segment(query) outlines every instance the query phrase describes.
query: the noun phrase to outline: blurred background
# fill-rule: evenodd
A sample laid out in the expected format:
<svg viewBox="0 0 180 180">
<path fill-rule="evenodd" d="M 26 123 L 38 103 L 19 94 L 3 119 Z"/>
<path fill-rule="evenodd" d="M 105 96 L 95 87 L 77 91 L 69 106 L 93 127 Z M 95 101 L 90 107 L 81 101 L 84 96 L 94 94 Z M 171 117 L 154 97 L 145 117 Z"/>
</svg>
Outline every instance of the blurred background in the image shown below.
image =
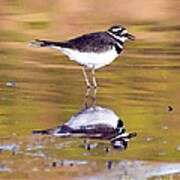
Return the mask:
<svg viewBox="0 0 180 180">
<path fill-rule="evenodd" d="M 93 175 L 99 171 L 104 172 L 108 162 L 127 160 L 131 162 L 135 160 L 147 160 L 151 162 L 180 162 L 180 144 L 179 140 L 180 134 L 179 118 L 180 106 L 180 75 L 180 20 L 179 1 L 160 0 L 152 1 L 135 0 L 131 1 L 119 0 L 114 1 L 104 0 L 54 0 L 40 0 L 36 1 L 28 0 L 0 0 L 0 172 L 3 178 L 17 179 L 22 178 L 60 178 L 69 179 L 82 176 Z M 64 41 L 86 33 L 106 30 L 113 25 L 124 25 L 130 33 L 136 36 L 136 41 L 130 41 L 126 42 L 124 50 L 120 56 L 110 65 L 97 71 L 96 75 L 99 86 L 97 93 L 96 104 L 112 109 L 122 119 L 128 131 L 136 131 L 138 136 L 130 141 L 127 150 L 120 152 L 114 149 L 106 142 L 99 142 L 98 147 L 92 151 L 87 151 L 81 139 L 65 139 L 50 137 L 35 137 L 29 136 L 34 129 L 43 129 L 55 127 L 65 122 L 83 108 L 83 102 L 86 91 L 81 66 L 71 61 L 59 51 L 50 49 L 29 47 L 28 43 L 36 38 L 49 40 Z M 63 166 L 60 170 L 51 168 L 52 162 L 60 163 L 67 162 L 67 166 Z M 107 153 L 103 150 L 107 146 L 112 150 Z M 179 175 L 173 175 L 173 179 L 178 179 Z M 70 169 L 71 163 L 77 164 Z"/>
</svg>

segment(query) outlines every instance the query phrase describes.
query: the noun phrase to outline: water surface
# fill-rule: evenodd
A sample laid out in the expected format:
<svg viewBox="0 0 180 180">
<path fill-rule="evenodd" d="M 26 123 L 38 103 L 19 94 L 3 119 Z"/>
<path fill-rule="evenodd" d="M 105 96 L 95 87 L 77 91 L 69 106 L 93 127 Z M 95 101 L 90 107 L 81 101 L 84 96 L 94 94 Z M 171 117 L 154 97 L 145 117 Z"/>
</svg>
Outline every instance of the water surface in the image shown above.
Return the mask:
<svg viewBox="0 0 180 180">
<path fill-rule="evenodd" d="M 94 178 L 99 177 L 99 172 L 104 178 L 110 172 L 115 174 L 114 178 L 133 178 L 145 171 L 131 173 L 137 166 L 146 168 L 150 166 L 153 172 L 157 172 L 157 166 L 163 166 L 164 171 L 160 174 L 155 173 L 141 178 L 154 178 L 160 176 L 165 179 L 171 178 L 178 179 L 179 175 L 174 173 L 180 172 L 179 164 L 180 160 L 180 128 L 179 123 L 180 101 L 179 91 L 180 87 L 180 44 L 179 37 L 180 33 L 179 12 L 176 8 L 179 2 L 167 2 L 159 0 L 155 3 L 131 4 L 128 8 L 125 2 L 121 1 L 121 6 L 116 2 L 110 4 L 106 1 L 90 1 L 86 2 L 79 0 L 71 2 L 67 1 L 48 2 L 41 1 L 35 2 L 27 1 L 1 1 L 0 2 L 0 18 L 1 25 L 0 36 L 0 139 L 0 175 L 2 179 L 8 178 L 15 179 L 23 178 L 27 179 L 42 178 L 65 179 L 90 177 Z M 97 71 L 96 75 L 99 87 L 97 91 L 96 104 L 113 110 L 123 121 L 128 132 L 137 132 L 138 136 L 130 141 L 125 151 L 119 151 L 112 148 L 108 141 L 92 140 L 85 142 L 79 138 L 58 138 L 51 136 L 31 136 L 31 132 L 36 129 L 45 129 L 55 127 L 66 122 L 75 114 L 82 109 L 86 90 L 81 67 L 58 51 L 40 48 L 28 47 L 28 43 L 35 38 L 65 40 L 84 33 L 104 30 L 115 24 L 124 24 L 132 34 L 136 35 L 136 41 L 125 43 L 125 49 L 119 58 L 110 65 Z M 87 144 L 93 145 L 91 151 L 86 148 Z M 90 91 L 89 105 L 94 92 Z M 119 172 L 123 164 L 126 171 Z M 135 9 L 143 7 L 141 11 Z M 165 165 L 169 165 L 170 172 Z M 102 7 L 103 2 L 107 8 Z"/>
</svg>

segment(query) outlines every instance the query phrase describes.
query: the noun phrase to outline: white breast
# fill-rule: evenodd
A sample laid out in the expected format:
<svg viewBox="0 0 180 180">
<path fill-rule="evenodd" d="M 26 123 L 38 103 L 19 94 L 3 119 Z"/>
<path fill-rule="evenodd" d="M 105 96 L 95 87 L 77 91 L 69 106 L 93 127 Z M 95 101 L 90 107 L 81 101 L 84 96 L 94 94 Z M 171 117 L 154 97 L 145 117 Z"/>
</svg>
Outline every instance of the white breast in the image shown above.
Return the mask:
<svg viewBox="0 0 180 180">
<path fill-rule="evenodd" d="M 111 110 L 107 108 L 99 106 L 94 106 L 96 107 L 91 107 L 87 109 L 81 111 L 74 116 L 72 116 L 70 120 L 66 123 L 64 124 L 74 129 L 79 129 L 83 126 L 94 125 L 100 124 L 104 124 L 110 127 L 116 128 L 118 123 L 119 117 Z"/>
<path fill-rule="evenodd" d="M 114 48 L 106 52 L 99 53 L 95 53 L 79 52 L 79 51 L 66 48 L 59 48 L 59 50 L 60 50 L 70 58 L 70 59 L 75 61 L 81 64 L 91 68 L 94 66 L 95 66 L 95 69 L 102 67 L 111 63 L 118 55 L 118 54 Z"/>
</svg>

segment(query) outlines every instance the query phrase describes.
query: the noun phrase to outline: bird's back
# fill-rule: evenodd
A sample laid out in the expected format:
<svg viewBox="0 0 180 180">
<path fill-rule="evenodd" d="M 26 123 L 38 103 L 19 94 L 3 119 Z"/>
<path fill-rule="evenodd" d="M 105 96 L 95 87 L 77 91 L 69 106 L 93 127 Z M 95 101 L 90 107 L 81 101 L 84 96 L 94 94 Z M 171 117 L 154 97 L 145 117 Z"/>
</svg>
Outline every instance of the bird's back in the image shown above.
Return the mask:
<svg viewBox="0 0 180 180">
<path fill-rule="evenodd" d="M 68 41 L 64 42 L 64 48 L 69 48 L 80 51 L 81 52 L 93 52 L 97 53 L 104 52 L 108 50 L 112 49 L 113 45 L 115 44 L 115 40 L 109 36 L 106 32 L 95 32 L 97 33 L 92 33 L 83 35 L 74 39 L 72 39 Z"/>
</svg>

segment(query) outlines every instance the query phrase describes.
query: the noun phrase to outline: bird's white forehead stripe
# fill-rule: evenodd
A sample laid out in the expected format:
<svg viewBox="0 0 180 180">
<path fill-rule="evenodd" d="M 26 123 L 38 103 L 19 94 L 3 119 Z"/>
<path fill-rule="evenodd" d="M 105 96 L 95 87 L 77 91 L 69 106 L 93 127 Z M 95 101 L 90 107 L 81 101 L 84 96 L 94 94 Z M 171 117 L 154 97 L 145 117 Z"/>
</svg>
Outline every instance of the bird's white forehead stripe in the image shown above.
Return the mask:
<svg viewBox="0 0 180 180">
<path fill-rule="evenodd" d="M 121 34 L 123 34 L 121 35 L 125 34 L 129 32 L 127 30 L 123 30 Z"/>
<path fill-rule="evenodd" d="M 129 133 L 124 133 L 120 134 L 115 137 L 111 139 L 111 141 L 116 140 L 119 138 L 122 138 L 131 139 L 127 136 L 129 136 Z"/>
<path fill-rule="evenodd" d="M 118 28 L 112 28 L 112 31 L 115 32 L 121 31 L 123 29 L 120 27 L 116 27 Z"/>
</svg>

